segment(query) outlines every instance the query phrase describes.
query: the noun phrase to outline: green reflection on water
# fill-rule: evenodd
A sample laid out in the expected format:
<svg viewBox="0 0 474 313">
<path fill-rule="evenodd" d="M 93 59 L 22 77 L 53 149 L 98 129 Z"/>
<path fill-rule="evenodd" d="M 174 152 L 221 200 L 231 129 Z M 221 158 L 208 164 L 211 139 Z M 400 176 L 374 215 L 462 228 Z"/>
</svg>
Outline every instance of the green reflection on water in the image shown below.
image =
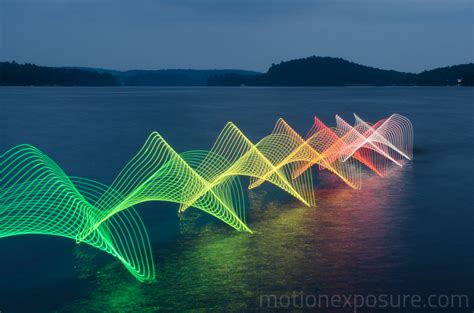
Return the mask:
<svg viewBox="0 0 474 313">
<path fill-rule="evenodd" d="M 373 286 L 388 279 L 394 279 L 390 275 L 400 261 L 397 257 L 397 233 L 392 231 L 397 226 L 399 213 L 393 211 L 394 206 L 398 205 L 403 197 L 403 186 L 395 174 L 391 179 L 367 178 L 363 190 L 358 191 L 352 190 L 327 178 L 330 186 L 318 188 L 319 207 L 308 208 L 289 198 L 280 199 L 273 202 L 267 201 L 275 198 L 275 193 L 264 189 L 250 192 L 249 225 L 256 231 L 253 235 L 237 232 L 216 221 L 199 225 L 201 218 L 184 220 L 181 235 L 167 247 L 154 246 L 154 253 L 157 265 L 157 282 L 145 284 L 137 282 L 119 263 L 110 260 L 93 275 L 87 269 L 92 257 L 81 257 L 85 262 L 83 273 L 79 272 L 91 284 L 86 296 L 63 308 L 63 312 L 100 312 L 104 311 L 121 312 L 155 312 L 160 309 L 173 311 L 214 309 L 218 311 L 243 311 L 259 308 L 259 296 L 263 294 L 278 294 L 300 291 L 315 294 L 319 292 L 334 293 L 364 291 L 364 286 Z"/>
</svg>

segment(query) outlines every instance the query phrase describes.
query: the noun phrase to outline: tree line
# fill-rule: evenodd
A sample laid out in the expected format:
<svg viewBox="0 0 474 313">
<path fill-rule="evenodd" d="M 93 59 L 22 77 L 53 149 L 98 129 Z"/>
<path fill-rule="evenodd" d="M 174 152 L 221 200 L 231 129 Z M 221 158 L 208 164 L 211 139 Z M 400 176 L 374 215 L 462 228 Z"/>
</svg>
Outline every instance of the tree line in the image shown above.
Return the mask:
<svg viewBox="0 0 474 313">
<path fill-rule="evenodd" d="M 39 66 L 29 63 L 23 64 L 19 64 L 14 61 L 12 62 L 0 62 L 0 85 L 13 86 L 114 86 L 118 85 L 117 79 L 112 75 L 108 73 L 102 73 L 74 68 L 60 68 Z"/>
<path fill-rule="evenodd" d="M 308 58 L 294 60 L 273 64 L 266 73 L 259 75 L 250 75 L 230 74 L 211 76 L 208 80 L 208 86 L 237 86 L 241 85 L 248 86 L 342 86 L 359 85 L 382 86 L 453 86 L 457 85 L 468 86 L 474 86 L 474 63 L 444 67 L 415 74 L 391 70 L 385 70 L 361 65 L 339 58 L 313 56 Z"/>
</svg>

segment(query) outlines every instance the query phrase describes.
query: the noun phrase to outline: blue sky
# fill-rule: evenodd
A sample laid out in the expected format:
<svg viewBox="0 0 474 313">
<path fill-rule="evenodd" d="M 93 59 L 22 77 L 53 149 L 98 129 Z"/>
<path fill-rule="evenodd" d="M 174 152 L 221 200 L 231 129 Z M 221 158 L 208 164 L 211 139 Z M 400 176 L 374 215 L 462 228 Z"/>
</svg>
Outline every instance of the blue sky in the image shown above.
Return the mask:
<svg viewBox="0 0 474 313">
<path fill-rule="evenodd" d="M 0 60 L 13 60 L 53 66 L 84 66 L 120 69 L 202 68 L 234 68 L 264 71 L 273 63 L 313 55 L 342 57 L 358 63 L 382 68 L 416 72 L 436 67 L 461 63 L 473 62 L 473 1 L 469 0 L 273 0 L 172 0 L 141 1 L 85 0 L 0 0 Z"/>
</svg>

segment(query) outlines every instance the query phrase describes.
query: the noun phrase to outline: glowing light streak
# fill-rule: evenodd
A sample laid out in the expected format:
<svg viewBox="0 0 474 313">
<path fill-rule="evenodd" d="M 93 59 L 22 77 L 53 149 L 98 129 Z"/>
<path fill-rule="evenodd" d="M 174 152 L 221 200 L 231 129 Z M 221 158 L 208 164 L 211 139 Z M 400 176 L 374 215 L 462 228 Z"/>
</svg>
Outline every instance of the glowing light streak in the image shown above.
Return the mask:
<svg viewBox="0 0 474 313">
<path fill-rule="evenodd" d="M 0 156 L 0 237 L 33 234 L 61 236 L 89 244 L 114 256 L 140 281 L 155 280 L 155 270 L 147 232 L 134 206 L 146 201 L 165 201 L 179 204 L 179 211 L 183 212 L 190 207 L 195 207 L 219 219 L 239 231 L 252 232 L 246 223 L 244 193 L 238 176 L 250 176 L 250 189 L 257 187 L 267 180 L 308 206 L 315 205 L 313 182 L 310 167 L 316 165 L 335 174 L 352 188 L 361 188 L 360 164 L 364 164 L 379 175 L 383 175 L 389 161 L 401 166 L 401 159 L 411 159 L 413 138 L 411 123 L 405 117 L 395 114 L 370 126 L 356 115 L 356 124 L 351 126 L 336 115 L 337 127 L 329 128 L 316 118 L 307 136 L 303 138 L 282 119 L 278 120 L 271 134 L 254 144 L 232 122 L 226 125 L 209 151 L 198 150 L 178 153 L 156 132 L 152 133 L 139 151 L 125 166 L 110 186 L 84 178 L 68 176 L 56 163 L 38 149 L 29 145 L 17 145 Z"/>
</svg>

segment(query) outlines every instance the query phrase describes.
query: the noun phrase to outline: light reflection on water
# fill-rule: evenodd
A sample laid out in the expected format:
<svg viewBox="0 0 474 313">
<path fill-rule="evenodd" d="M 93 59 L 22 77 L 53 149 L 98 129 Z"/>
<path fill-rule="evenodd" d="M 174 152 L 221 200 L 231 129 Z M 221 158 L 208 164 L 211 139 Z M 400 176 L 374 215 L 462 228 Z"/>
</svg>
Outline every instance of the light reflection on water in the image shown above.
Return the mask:
<svg viewBox="0 0 474 313">
<path fill-rule="evenodd" d="M 94 287 L 90 289 L 86 297 L 65 308 L 65 310 L 107 310 L 116 311 L 137 309 L 153 312 L 158 309 L 178 310 L 196 308 L 240 310 L 258 308 L 260 294 L 279 294 L 303 291 L 308 294 L 337 294 L 355 292 L 383 292 L 388 290 L 374 290 L 373 286 L 382 280 L 397 282 L 395 273 L 404 247 L 399 237 L 398 228 L 404 207 L 404 193 L 405 175 L 410 175 L 411 167 L 393 168 L 386 179 L 369 173 L 364 173 L 363 190 L 352 190 L 332 175 L 324 172 L 319 175 L 321 186 L 316 190 L 318 208 L 308 208 L 288 197 L 271 202 L 272 194 L 280 192 L 267 186 L 261 190 L 250 191 L 249 225 L 256 232 L 252 235 L 236 232 L 215 220 L 211 223 L 199 223 L 200 218 L 191 218 L 183 221 L 181 234 L 171 247 L 164 249 L 154 245 L 158 274 L 157 282 L 149 284 L 138 283 L 122 267 L 118 262 L 111 263 L 98 270 L 96 277 L 89 277 Z M 386 241 L 392 242 L 391 246 L 387 247 Z M 81 268 L 89 269 L 89 265 Z"/>
<path fill-rule="evenodd" d="M 181 221 L 176 215 L 177 207 L 167 203 L 144 203 L 138 207 L 152 241 L 159 280 L 154 284 L 140 284 L 111 256 L 68 239 L 48 236 L 18 236 L 0 239 L 0 310 L 7 312 L 50 312 L 57 308 L 63 311 L 153 311 L 157 308 L 168 308 L 173 311 L 185 308 L 251 309 L 257 307 L 260 293 L 288 293 L 294 290 L 308 293 L 347 293 L 370 294 L 379 292 L 429 294 L 433 293 L 474 294 L 474 220 L 473 209 L 474 150 L 470 144 L 474 139 L 474 123 L 473 88 L 141 88 L 6 88 L 0 88 L 0 108 L 5 117 L 0 126 L 0 150 L 22 143 L 34 144 L 50 156 L 70 175 L 85 177 L 109 184 L 152 131 L 158 131 L 178 152 L 210 148 L 226 121 L 233 121 L 254 142 L 270 132 L 276 119 L 282 117 L 302 135 L 308 130 L 315 114 L 330 125 L 334 125 L 334 115 L 339 114 L 349 121 L 353 112 L 372 122 L 396 112 L 408 117 L 414 125 L 415 143 L 415 159 L 402 169 L 395 166 L 385 179 L 368 173 L 364 178 L 362 190 L 351 190 L 331 175 L 322 172 L 317 181 L 318 208 L 306 208 L 282 191 L 267 185 L 249 192 L 248 222 L 256 234 L 238 233 L 207 215 L 191 209 Z"/>
</svg>

